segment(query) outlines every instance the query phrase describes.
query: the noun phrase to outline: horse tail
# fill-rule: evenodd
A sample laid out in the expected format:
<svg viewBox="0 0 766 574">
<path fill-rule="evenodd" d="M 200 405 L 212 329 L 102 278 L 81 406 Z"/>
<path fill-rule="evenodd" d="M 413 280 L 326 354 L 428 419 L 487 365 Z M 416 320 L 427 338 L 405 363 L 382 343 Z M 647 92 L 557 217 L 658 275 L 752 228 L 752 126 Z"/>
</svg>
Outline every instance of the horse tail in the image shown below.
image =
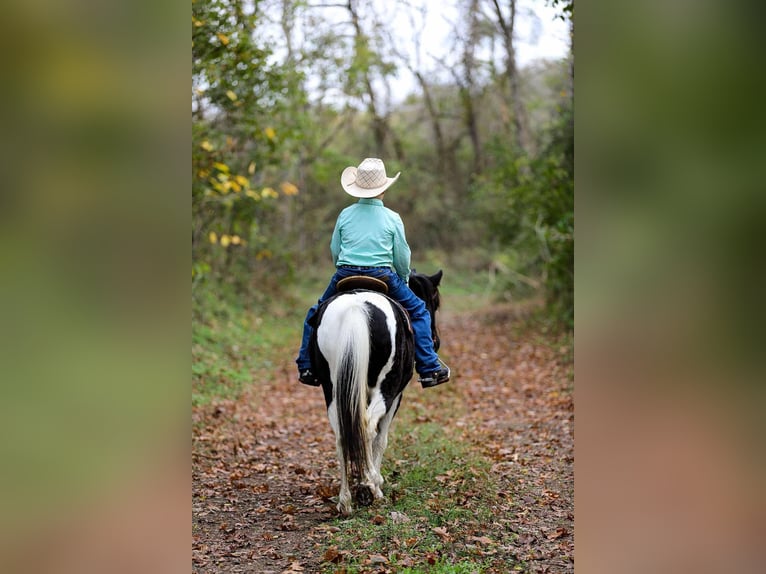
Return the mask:
<svg viewBox="0 0 766 574">
<path fill-rule="evenodd" d="M 363 302 L 358 302 L 349 307 L 338 331 L 336 340 L 337 348 L 340 352 L 338 369 L 335 378 L 334 392 L 338 418 L 339 436 L 345 462 L 353 477 L 362 477 L 369 458 L 367 435 L 368 368 L 370 357 L 370 338 L 368 313 Z"/>
</svg>

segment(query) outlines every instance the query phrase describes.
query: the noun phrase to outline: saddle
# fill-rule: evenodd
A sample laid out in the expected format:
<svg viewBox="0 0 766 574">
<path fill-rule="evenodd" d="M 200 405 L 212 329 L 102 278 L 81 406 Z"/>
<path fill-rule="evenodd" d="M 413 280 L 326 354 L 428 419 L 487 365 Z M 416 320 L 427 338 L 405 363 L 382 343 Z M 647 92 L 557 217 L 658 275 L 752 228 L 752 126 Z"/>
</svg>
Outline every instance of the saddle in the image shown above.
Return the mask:
<svg viewBox="0 0 766 574">
<path fill-rule="evenodd" d="M 340 280 L 336 285 L 338 292 L 345 292 L 357 289 L 365 289 L 375 291 L 387 295 L 388 293 L 388 284 L 384 281 L 370 276 L 357 275 L 350 276 Z M 413 333 L 411 321 L 409 314 L 399 302 L 391 298 L 391 303 L 400 308 L 406 320 L 409 332 Z"/>
<path fill-rule="evenodd" d="M 349 291 L 356 289 L 365 289 L 379 292 L 383 294 L 388 294 L 388 286 L 386 282 L 371 276 L 356 275 L 341 279 L 337 284 L 337 288 L 338 292 Z"/>
</svg>

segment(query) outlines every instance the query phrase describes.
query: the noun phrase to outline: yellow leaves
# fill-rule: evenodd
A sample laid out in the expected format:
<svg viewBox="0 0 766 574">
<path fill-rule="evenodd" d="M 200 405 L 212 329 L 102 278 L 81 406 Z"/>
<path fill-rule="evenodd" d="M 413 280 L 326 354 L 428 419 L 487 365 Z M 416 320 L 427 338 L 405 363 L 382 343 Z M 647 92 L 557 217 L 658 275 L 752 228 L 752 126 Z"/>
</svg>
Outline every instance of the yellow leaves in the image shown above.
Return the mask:
<svg viewBox="0 0 766 574">
<path fill-rule="evenodd" d="M 237 101 L 237 95 L 231 90 L 227 90 L 226 94 L 229 99 L 233 102 Z"/>
<path fill-rule="evenodd" d="M 255 161 L 251 161 L 247 168 L 248 175 L 233 173 L 231 167 L 222 161 L 216 161 L 208 168 L 201 168 L 196 172 L 200 178 L 207 180 L 208 187 L 205 191 L 205 197 L 214 197 L 220 201 L 227 207 L 231 207 L 237 199 L 237 195 L 229 194 L 240 194 L 256 201 L 275 199 L 279 198 L 280 193 L 285 196 L 293 196 L 299 194 L 299 189 L 296 184 L 286 180 L 279 183 L 278 188 L 267 186 L 257 189 L 252 189 L 251 176 L 255 176 L 256 166 Z M 212 150 L 212 146 L 206 139 L 201 145 L 207 149 Z M 219 243 L 223 241 L 222 237 L 218 239 Z"/>
<path fill-rule="evenodd" d="M 230 235 L 228 234 L 221 234 L 220 239 L 216 233 L 211 231 L 208 236 L 209 242 L 212 244 L 219 244 L 226 249 L 230 245 L 246 245 L 246 241 L 239 236 L 235 234 Z"/>
<path fill-rule="evenodd" d="M 267 186 L 258 191 L 251 189 L 249 180 L 243 176 L 239 175 L 231 176 L 228 174 L 219 172 L 216 177 L 208 179 L 213 189 L 221 195 L 226 195 L 230 192 L 238 193 L 243 192 L 244 195 L 256 201 L 267 199 L 275 199 L 279 197 L 279 192 L 273 188 Z M 289 182 L 281 182 L 280 188 L 284 195 L 289 196 L 299 193 L 298 188 L 293 184 Z M 212 190 L 210 194 L 215 194 Z"/>
<path fill-rule="evenodd" d="M 264 132 L 268 139 L 273 141 L 275 139 L 276 135 L 275 131 L 272 127 L 268 127 L 264 129 Z"/>
<path fill-rule="evenodd" d="M 261 197 L 266 198 L 277 198 L 278 194 L 274 189 L 270 187 L 265 187 L 261 192 Z"/>
<path fill-rule="evenodd" d="M 225 34 L 221 33 L 217 33 L 216 35 L 223 45 L 226 46 L 228 45 L 230 41 L 228 37 Z"/>
<path fill-rule="evenodd" d="M 209 180 L 214 189 L 220 193 L 225 195 L 231 191 L 238 193 L 244 188 L 249 188 L 249 180 L 241 175 L 231 175 L 229 166 L 220 162 L 215 162 L 213 166 L 218 172 L 215 177 Z"/>
<path fill-rule="evenodd" d="M 200 147 L 206 151 L 210 152 L 214 150 L 214 146 L 207 140 L 204 140 L 200 145 Z"/>
<path fill-rule="evenodd" d="M 292 182 L 285 181 L 280 184 L 280 188 L 284 194 L 288 196 L 292 196 L 298 194 L 299 192 L 298 188 Z"/>
<path fill-rule="evenodd" d="M 211 183 L 214 189 L 220 193 L 224 195 L 228 193 L 230 189 L 230 185 L 228 181 L 220 182 L 214 179 L 210 179 Z"/>
</svg>

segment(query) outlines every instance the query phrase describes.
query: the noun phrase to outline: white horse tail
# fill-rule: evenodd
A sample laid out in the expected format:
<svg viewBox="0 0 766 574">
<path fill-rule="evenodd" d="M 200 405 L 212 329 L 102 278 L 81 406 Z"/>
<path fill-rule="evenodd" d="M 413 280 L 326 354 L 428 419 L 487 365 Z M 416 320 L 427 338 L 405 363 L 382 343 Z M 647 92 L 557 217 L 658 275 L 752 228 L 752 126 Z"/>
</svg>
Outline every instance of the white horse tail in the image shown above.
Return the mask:
<svg viewBox="0 0 766 574">
<path fill-rule="evenodd" d="M 369 319 L 365 302 L 349 298 L 350 305 L 345 312 L 336 335 L 337 362 L 335 372 L 331 374 L 334 381 L 333 390 L 337 410 L 339 437 L 345 463 L 353 478 L 362 478 L 369 463 L 367 417 L 368 387 L 367 381 L 370 356 L 370 346 Z"/>
</svg>

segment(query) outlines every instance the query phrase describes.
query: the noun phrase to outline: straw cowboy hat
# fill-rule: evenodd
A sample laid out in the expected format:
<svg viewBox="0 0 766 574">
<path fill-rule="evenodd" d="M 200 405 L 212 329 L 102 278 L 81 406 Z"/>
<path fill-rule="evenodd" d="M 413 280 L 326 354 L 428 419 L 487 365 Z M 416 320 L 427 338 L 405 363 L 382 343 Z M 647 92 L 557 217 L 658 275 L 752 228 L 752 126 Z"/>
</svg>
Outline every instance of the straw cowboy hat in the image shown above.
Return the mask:
<svg viewBox="0 0 766 574">
<path fill-rule="evenodd" d="M 343 170 L 341 177 L 341 183 L 343 188 L 349 195 L 359 198 L 372 198 L 382 193 L 397 180 L 401 172 L 399 172 L 392 178 L 387 177 L 384 164 L 379 158 L 365 158 L 358 167 L 348 167 Z"/>
</svg>

